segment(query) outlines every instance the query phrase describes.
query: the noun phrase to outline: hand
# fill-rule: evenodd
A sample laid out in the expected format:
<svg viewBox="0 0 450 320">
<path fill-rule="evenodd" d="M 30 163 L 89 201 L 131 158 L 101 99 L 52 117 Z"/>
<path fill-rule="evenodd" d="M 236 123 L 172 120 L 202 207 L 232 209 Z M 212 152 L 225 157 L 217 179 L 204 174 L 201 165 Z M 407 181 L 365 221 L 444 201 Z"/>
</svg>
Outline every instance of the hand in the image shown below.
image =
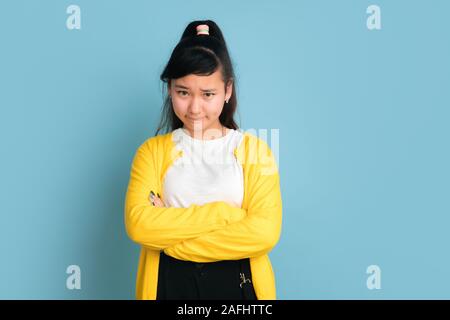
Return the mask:
<svg viewBox="0 0 450 320">
<path fill-rule="evenodd" d="M 160 196 L 158 192 L 156 196 L 152 190 L 150 193 L 150 200 L 153 205 L 157 207 L 165 207 L 164 203 L 163 202 L 160 198 Z"/>
</svg>

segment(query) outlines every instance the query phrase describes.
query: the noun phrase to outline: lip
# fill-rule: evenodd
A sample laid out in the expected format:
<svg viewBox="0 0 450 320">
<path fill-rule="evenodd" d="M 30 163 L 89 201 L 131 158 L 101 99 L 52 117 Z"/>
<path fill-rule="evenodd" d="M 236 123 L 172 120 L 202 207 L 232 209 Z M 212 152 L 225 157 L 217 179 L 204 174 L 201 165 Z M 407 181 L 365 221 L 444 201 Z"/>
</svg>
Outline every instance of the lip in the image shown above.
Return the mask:
<svg viewBox="0 0 450 320">
<path fill-rule="evenodd" d="M 188 117 L 189 120 L 196 121 L 203 119 L 203 117 L 201 118 L 194 118 Z"/>
</svg>

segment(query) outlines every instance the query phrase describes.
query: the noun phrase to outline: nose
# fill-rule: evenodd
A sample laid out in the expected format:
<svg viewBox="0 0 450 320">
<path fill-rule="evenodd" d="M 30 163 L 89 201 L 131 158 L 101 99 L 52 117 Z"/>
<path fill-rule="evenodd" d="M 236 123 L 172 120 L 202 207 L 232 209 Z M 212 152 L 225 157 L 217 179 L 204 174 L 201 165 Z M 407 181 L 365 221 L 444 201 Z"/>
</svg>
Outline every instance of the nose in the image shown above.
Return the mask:
<svg viewBox="0 0 450 320">
<path fill-rule="evenodd" d="M 189 113 L 195 116 L 201 113 L 201 103 L 199 99 L 195 97 L 194 97 L 189 107 Z"/>
</svg>

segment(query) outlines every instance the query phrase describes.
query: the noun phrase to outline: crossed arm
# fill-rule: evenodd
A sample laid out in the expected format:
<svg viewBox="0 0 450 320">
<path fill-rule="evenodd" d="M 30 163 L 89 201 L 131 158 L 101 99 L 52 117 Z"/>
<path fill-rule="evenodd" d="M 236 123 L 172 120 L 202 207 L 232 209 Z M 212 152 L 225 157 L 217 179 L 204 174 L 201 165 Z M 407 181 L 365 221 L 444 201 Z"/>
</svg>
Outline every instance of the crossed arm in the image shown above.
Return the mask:
<svg viewBox="0 0 450 320">
<path fill-rule="evenodd" d="M 152 151 L 146 143 L 138 148 L 133 160 L 125 202 L 125 225 L 128 236 L 134 241 L 146 247 L 156 250 L 162 250 L 185 240 L 197 237 L 205 233 L 220 229 L 226 225 L 243 219 L 247 213 L 244 209 L 233 207 L 222 201 L 213 202 L 203 205 L 193 205 L 188 208 L 162 208 L 153 206 L 149 200 L 150 190 L 156 192 L 158 188 L 156 183 L 157 179 Z"/>
<path fill-rule="evenodd" d="M 282 207 L 278 172 L 268 175 L 262 173 L 260 166 L 254 164 L 248 177 L 252 180 L 248 187 L 249 193 L 248 210 L 233 207 L 222 201 L 212 202 L 201 206 L 193 205 L 188 208 L 160 207 L 153 206 L 148 199 L 151 190 L 157 190 L 155 168 L 151 150 L 148 145 L 143 144 L 137 151 L 133 161 L 125 204 L 125 222 L 127 233 L 132 240 L 146 247 L 156 250 L 163 250 L 167 254 L 177 259 L 201 262 L 210 262 L 222 260 L 233 260 L 262 255 L 270 251 L 279 239 L 281 228 L 281 219 Z"/>
<path fill-rule="evenodd" d="M 265 177 L 260 176 L 252 193 L 250 204 L 245 217 L 237 222 L 231 223 L 217 230 L 210 231 L 191 239 L 186 239 L 163 250 L 168 255 L 181 260 L 186 260 L 198 262 L 212 262 L 222 260 L 234 260 L 263 255 L 271 251 L 278 241 L 281 229 L 281 225 L 282 209 L 279 190 L 279 180 L 278 176 Z"/>
</svg>

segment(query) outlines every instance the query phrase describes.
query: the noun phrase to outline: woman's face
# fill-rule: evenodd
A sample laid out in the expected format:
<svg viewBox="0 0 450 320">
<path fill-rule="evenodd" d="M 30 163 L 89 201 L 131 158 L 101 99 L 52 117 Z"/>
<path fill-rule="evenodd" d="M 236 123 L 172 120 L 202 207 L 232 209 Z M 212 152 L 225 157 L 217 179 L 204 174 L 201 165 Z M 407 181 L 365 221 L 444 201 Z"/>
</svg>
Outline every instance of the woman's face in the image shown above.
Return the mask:
<svg viewBox="0 0 450 320">
<path fill-rule="evenodd" d="M 191 136 L 202 137 L 206 136 L 206 131 L 221 130 L 222 126 L 219 120 L 225 101 L 231 97 L 232 91 L 232 83 L 229 82 L 226 93 L 220 69 L 208 76 L 202 76 L 191 74 L 181 78 L 171 80 L 170 85 L 170 91 L 174 112 L 183 123 L 185 128 L 191 133 Z"/>
</svg>

